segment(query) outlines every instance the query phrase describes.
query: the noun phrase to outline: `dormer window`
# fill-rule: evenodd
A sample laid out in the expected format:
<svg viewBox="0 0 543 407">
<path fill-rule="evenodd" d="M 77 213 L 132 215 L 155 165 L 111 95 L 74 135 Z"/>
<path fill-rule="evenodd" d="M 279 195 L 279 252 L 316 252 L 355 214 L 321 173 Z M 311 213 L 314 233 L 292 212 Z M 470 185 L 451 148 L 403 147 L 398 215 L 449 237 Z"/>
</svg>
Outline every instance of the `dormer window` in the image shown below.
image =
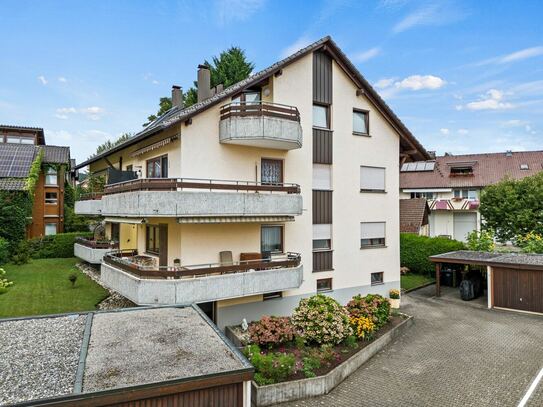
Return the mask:
<svg viewBox="0 0 543 407">
<path fill-rule="evenodd" d="M 520 170 L 529 170 L 529 165 L 527 164 L 521 164 L 520 166 Z"/>
<path fill-rule="evenodd" d="M 473 174 L 473 168 L 468 166 L 464 166 L 466 167 L 452 167 L 450 171 L 451 174 L 458 175 L 468 175 Z"/>
<path fill-rule="evenodd" d="M 259 90 L 247 90 L 232 99 L 232 103 L 239 104 L 253 104 L 260 103 L 261 99 L 261 95 Z"/>
<path fill-rule="evenodd" d="M 473 169 L 476 162 L 452 162 L 454 163 L 450 163 L 446 164 L 450 167 L 450 176 L 470 176 L 474 174 L 474 170 Z"/>
</svg>

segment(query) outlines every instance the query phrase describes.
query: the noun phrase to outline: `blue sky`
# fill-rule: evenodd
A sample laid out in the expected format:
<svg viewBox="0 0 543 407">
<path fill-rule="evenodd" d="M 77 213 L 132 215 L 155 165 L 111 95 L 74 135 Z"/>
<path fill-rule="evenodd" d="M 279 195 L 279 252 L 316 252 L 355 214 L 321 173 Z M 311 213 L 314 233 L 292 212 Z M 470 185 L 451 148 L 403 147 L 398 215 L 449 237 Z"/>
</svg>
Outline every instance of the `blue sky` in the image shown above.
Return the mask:
<svg viewBox="0 0 543 407">
<path fill-rule="evenodd" d="M 0 56 L 0 123 L 45 127 L 47 144 L 70 145 L 73 157 L 80 161 L 86 158 L 99 144 L 124 132 L 138 132 L 147 115 L 156 111 L 159 97 L 169 95 L 172 83 L 188 88 L 195 78 L 198 64 L 232 45 L 243 47 L 258 71 L 320 37 L 331 35 L 409 128 L 429 150 L 458 153 L 543 149 L 543 2 L 535 0 L 518 2 L 493 0 L 467 1 L 442 0 L 320 1 L 225 0 L 207 1 L 2 1 L 0 5 Z"/>
</svg>

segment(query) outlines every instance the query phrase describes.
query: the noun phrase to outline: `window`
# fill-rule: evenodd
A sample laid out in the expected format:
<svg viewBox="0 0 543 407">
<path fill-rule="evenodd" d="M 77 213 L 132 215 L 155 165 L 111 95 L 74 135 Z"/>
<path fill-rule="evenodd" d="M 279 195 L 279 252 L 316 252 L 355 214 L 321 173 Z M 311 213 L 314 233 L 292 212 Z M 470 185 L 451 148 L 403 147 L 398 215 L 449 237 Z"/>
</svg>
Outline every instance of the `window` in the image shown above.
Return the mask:
<svg viewBox="0 0 543 407">
<path fill-rule="evenodd" d="M 283 160 L 267 159 L 261 159 L 261 182 L 264 184 L 283 184 Z"/>
<path fill-rule="evenodd" d="M 330 128 L 329 107 L 324 105 L 319 105 L 313 104 L 313 126 L 323 128 Z"/>
<path fill-rule="evenodd" d="M 361 222 L 361 248 L 374 247 L 385 247 L 385 232 L 386 226 L 385 222 Z"/>
<path fill-rule="evenodd" d="M 475 190 L 461 189 L 456 189 L 458 190 L 454 190 L 454 198 L 463 199 L 476 200 L 477 198 L 477 194 Z"/>
<path fill-rule="evenodd" d="M 331 248 L 331 239 L 313 239 L 313 250 L 330 250 Z"/>
<path fill-rule="evenodd" d="M 520 170 L 529 170 L 529 165 L 527 164 L 521 164 L 520 166 Z"/>
<path fill-rule="evenodd" d="M 165 156 L 157 157 L 147 160 L 147 178 L 168 178 L 168 159 L 166 154 Z"/>
<path fill-rule="evenodd" d="M 373 272 L 375 273 L 371 273 L 371 285 L 376 285 L 383 284 L 384 282 L 384 273 L 382 272 Z"/>
<path fill-rule="evenodd" d="M 263 254 L 276 253 L 283 253 L 283 227 L 279 225 L 273 225 L 271 226 L 261 226 L 261 251 Z"/>
<path fill-rule="evenodd" d="M 232 103 L 243 104 L 255 104 L 260 103 L 261 99 L 260 91 L 247 91 L 233 98 L 232 99 Z"/>
<path fill-rule="evenodd" d="M 133 165 L 127 165 L 126 167 L 126 171 L 132 172 L 133 170 Z"/>
<path fill-rule="evenodd" d="M 48 167 L 46 168 L 45 177 L 45 184 L 48 185 L 58 185 L 58 181 L 57 170 L 53 167 Z"/>
<path fill-rule="evenodd" d="M 369 111 L 353 110 L 353 134 L 358 135 L 369 135 Z"/>
<path fill-rule="evenodd" d="M 431 200 L 434 199 L 434 193 L 432 192 L 411 192 L 411 197 L 412 199 L 417 198 L 423 198 Z"/>
<path fill-rule="evenodd" d="M 55 223 L 46 223 L 45 226 L 45 234 L 46 236 L 50 235 L 54 235 L 57 234 L 57 224 Z"/>
<path fill-rule="evenodd" d="M 26 144 L 35 144 L 35 141 L 34 137 L 22 136 L 15 135 L 11 134 L 8 134 L 7 137 L 6 141 L 7 143 Z"/>
<path fill-rule="evenodd" d="M 331 165 L 323 164 L 313 164 L 313 183 L 312 188 L 318 190 L 332 190 L 332 169 Z"/>
<path fill-rule="evenodd" d="M 56 192 L 46 192 L 45 195 L 45 203 L 48 204 L 54 204 L 56 205 L 58 203 L 57 194 Z"/>
<path fill-rule="evenodd" d="M 279 292 L 275 292 L 267 293 L 263 294 L 263 301 L 269 300 L 282 298 L 282 293 L 280 290 Z"/>
<path fill-rule="evenodd" d="M 331 242 L 332 224 L 317 224 L 313 226 L 313 251 L 322 250 L 331 250 Z"/>
<path fill-rule="evenodd" d="M 365 166 L 360 166 L 360 190 L 367 192 L 385 192 L 385 168 Z"/>
<path fill-rule="evenodd" d="M 118 223 L 111 223 L 111 240 L 117 242 L 119 242 L 120 238 L 120 224 Z"/>
<path fill-rule="evenodd" d="M 473 173 L 473 168 L 470 166 L 460 166 L 456 167 L 451 167 L 450 172 L 451 175 L 472 175 Z"/>
<path fill-rule="evenodd" d="M 323 279 L 318 279 L 316 283 L 317 288 L 317 292 L 331 291 L 332 289 L 332 278 L 327 278 Z"/>
<path fill-rule="evenodd" d="M 146 251 L 149 253 L 158 255 L 160 251 L 159 225 L 146 225 Z"/>
</svg>

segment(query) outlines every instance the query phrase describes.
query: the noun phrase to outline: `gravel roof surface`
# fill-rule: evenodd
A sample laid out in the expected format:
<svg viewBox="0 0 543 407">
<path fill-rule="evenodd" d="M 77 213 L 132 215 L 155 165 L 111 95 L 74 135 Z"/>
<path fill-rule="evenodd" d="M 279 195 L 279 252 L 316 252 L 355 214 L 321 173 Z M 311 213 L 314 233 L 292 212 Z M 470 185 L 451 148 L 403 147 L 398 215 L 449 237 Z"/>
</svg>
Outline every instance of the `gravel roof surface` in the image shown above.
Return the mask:
<svg viewBox="0 0 543 407">
<path fill-rule="evenodd" d="M 430 256 L 434 259 L 445 259 L 443 260 L 451 259 L 469 262 L 496 263 L 507 265 L 520 265 L 543 266 L 543 255 L 539 254 L 509 253 L 494 253 L 462 250 L 453 252 L 445 253 L 438 255 Z"/>
<path fill-rule="evenodd" d="M 461 250 L 459 251 L 450 252 L 432 256 L 430 257 L 435 258 L 457 259 L 461 260 L 463 259 L 476 261 L 479 260 L 491 260 L 504 255 L 501 253 L 494 253 L 474 251 Z"/>
<path fill-rule="evenodd" d="M 193 308 L 159 308 L 120 312 L 102 313 L 94 315 L 83 383 L 83 392 L 96 391 L 208 374 L 240 369 L 245 367 L 238 357 L 232 352 L 215 332 Z"/>
<path fill-rule="evenodd" d="M 81 315 L 72 316 L 8 321 L 0 321 L 0 405 L 9 404 L 71 393 L 73 389 L 85 324 L 86 316 Z"/>
</svg>

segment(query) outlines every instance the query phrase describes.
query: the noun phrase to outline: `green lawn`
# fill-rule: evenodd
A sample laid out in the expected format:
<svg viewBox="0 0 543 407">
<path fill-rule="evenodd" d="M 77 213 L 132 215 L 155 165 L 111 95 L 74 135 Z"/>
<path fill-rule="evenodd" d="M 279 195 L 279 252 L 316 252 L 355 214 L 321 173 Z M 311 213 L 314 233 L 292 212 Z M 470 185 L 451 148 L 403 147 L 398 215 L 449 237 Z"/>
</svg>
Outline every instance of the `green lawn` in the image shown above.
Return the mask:
<svg viewBox="0 0 543 407">
<path fill-rule="evenodd" d="M 75 258 L 60 258 L 56 259 L 41 259 L 31 260 L 28 264 L 22 265 L 8 264 L 2 267 L 7 271 L 4 277 L 15 283 L 5 293 L 0 295 L 0 318 L 36 315 L 94 310 L 99 302 L 108 296 L 108 292 L 77 269 L 75 265 L 79 260 Z M 76 273 L 78 277 L 73 289 L 68 277 L 71 273 Z"/>
<path fill-rule="evenodd" d="M 419 287 L 434 281 L 434 279 L 423 275 L 415 274 L 409 274 L 405 275 L 401 275 L 401 288 L 404 290 L 408 290 Z"/>
</svg>

